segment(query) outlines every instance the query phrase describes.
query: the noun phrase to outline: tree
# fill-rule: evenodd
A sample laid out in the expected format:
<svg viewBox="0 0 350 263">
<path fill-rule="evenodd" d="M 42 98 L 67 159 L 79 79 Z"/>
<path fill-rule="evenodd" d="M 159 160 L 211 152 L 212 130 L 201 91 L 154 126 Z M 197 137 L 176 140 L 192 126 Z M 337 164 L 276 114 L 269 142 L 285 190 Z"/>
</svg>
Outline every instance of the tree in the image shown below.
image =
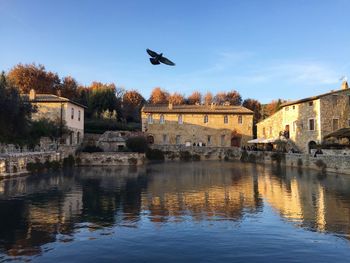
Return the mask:
<svg viewBox="0 0 350 263">
<path fill-rule="evenodd" d="M 265 118 L 272 115 L 273 114 L 278 111 L 281 107 L 281 104 L 285 101 L 280 99 L 279 99 L 277 100 L 273 100 L 269 103 L 265 105 L 264 104 L 263 111 L 264 118 Z"/>
<path fill-rule="evenodd" d="M 199 103 L 200 105 L 202 98 L 202 97 L 201 93 L 197 91 L 194 91 L 187 99 L 187 103 L 191 105 L 193 105 Z"/>
<path fill-rule="evenodd" d="M 231 91 L 226 94 L 226 102 L 227 100 L 230 104 L 231 105 L 235 105 L 237 106 L 242 104 L 242 98 L 238 91 L 234 90 Z"/>
<path fill-rule="evenodd" d="M 226 101 L 226 93 L 224 92 L 220 92 L 215 95 L 213 100 L 216 104 L 221 105 L 225 103 Z"/>
<path fill-rule="evenodd" d="M 127 91 L 123 96 L 122 104 L 123 114 L 124 119 L 128 122 L 140 122 L 141 120 L 140 111 L 145 102 L 145 100 L 141 94 L 135 90 L 130 90 L 132 91 Z"/>
<path fill-rule="evenodd" d="M 56 94 L 60 87 L 60 79 L 57 74 L 46 70 L 43 65 L 38 65 L 34 64 L 19 64 L 15 66 L 9 71 L 8 76 L 8 80 L 14 87 L 18 88 L 20 93 L 24 93 L 28 94 L 31 89 L 35 89 L 37 93 L 41 93 Z"/>
<path fill-rule="evenodd" d="M 169 96 L 169 103 L 172 103 L 174 105 L 179 105 L 184 104 L 185 101 L 184 96 L 183 96 L 180 94 L 175 92 L 174 94 L 173 92 L 173 94 Z"/>
<path fill-rule="evenodd" d="M 259 121 L 261 118 L 261 107 L 262 109 L 260 102 L 254 99 L 245 99 L 241 105 L 253 111 L 254 112 L 253 119 L 253 135 L 255 139 L 257 135 L 257 129 L 256 125 Z"/>
<path fill-rule="evenodd" d="M 64 78 L 60 87 L 61 95 L 62 96 L 68 98 L 72 100 L 76 100 L 78 97 L 78 85 L 77 81 L 73 78 L 69 76 L 68 76 Z"/>
<path fill-rule="evenodd" d="M 167 91 L 160 89 L 162 88 L 156 87 L 158 88 L 154 88 L 149 99 L 149 103 L 154 104 L 167 104 L 169 101 L 169 93 Z"/>
<path fill-rule="evenodd" d="M 116 117 L 120 120 L 122 116 L 121 111 L 121 98 L 116 98 L 116 91 L 117 91 L 116 87 L 113 83 L 109 84 L 104 84 L 100 82 L 93 82 L 88 89 L 89 89 L 88 102 L 89 114 L 98 118 L 105 116 L 109 118 Z"/>
<path fill-rule="evenodd" d="M 0 76 L 0 138 L 0 142 L 20 144 L 24 144 L 26 139 L 28 138 L 27 133 L 29 132 L 30 124 L 30 120 L 31 114 L 33 110 L 31 106 L 28 102 L 24 101 L 20 95 L 18 89 L 12 86 L 12 84 L 8 82 L 4 72 L 2 72 Z"/>
<path fill-rule="evenodd" d="M 206 105 L 210 105 L 213 101 L 213 97 L 212 93 L 208 92 L 207 92 L 204 97 L 204 104 Z"/>
</svg>

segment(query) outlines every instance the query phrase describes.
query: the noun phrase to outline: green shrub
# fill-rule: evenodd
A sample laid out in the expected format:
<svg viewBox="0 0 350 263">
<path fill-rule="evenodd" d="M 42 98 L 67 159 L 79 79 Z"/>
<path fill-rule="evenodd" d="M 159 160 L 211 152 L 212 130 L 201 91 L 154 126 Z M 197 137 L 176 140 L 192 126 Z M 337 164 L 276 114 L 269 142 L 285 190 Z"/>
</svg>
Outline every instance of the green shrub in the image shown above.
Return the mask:
<svg viewBox="0 0 350 263">
<path fill-rule="evenodd" d="M 137 163 L 137 159 L 133 157 L 132 157 L 128 159 L 128 163 L 131 165 L 136 165 Z"/>
<path fill-rule="evenodd" d="M 152 160 L 163 161 L 165 159 L 163 151 L 156 149 L 148 149 L 146 152 L 146 157 L 148 160 Z"/>
<path fill-rule="evenodd" d="M 278 162 L 276 163 L 280 164 L 284 156 L 284 154 L 279 152 L 275 152 L 271 154 L 271 158 L 272 160 Z"/>
<path fill-rule="evenodd" d="M 127 148 L 131 151 L 133 152 L 144 153 L 147 151 L 148 147 L 148 143 L 145 137 L 139 136 L 141 137 L 132 137 L 127 139 L 126 144 Z"/>
<path fill-rule="evenodd" d="M 73 167 L 75 164 L 75 160 L 73 156 L 71 155 L 69 155 L 69 156 L 63 159 L 63 167 L 67 168 L 68 167 Z"/>
<path fill-rule="evenodd" d="M 189 151 L 180 151 L 180 160 L 185 161 L 190 161 L 192 157 Z"/>
<path fill-rule="evenodd" d="M 248 161 L 254 163 L 256 162 L 256 155 L 254 153 L 250 153 L 248 157 Z"/>
<path fill-rule="evenodd" d="M 56 171 L 58 171 L 61 167 L 61 163 L 58 161 L 51 161 L 51 167 L 50 165 L 51 170 Z"/>
<path fill-rule="evenodd" d="M 30 162 L 32 163 L 27 163 L 26 168 L 28 172 L 33 173 L 40 173 L 44 171 L 46 167 L 45 168 L 45 164 L 38 162 Z"/>
<path fill-rule="evenodd" d="M 303 162 L 301 158 L 298 158 L 297 164 L 298 166 L 302 166 L 303 164 Z"/>
<path fill-rule="evenodd" d="M 243 162 L 247 162 L 248 160 L 248 154 L 246 150 L 243 150 L 241 153 L 240 161 L 241 160 Z"/>
<path fill-rule="evenodd" d="M 320 169 L 321 169 L 322 172 L 325 172 L 325 170 L 327 167 L 326 162 L 325 164 L 322 160 L 318 159 L 315 163 L 316 166 Z"/>
<path fill-rule="evenodd" d="M 201 160 L 201 156 L 197 154 L 193 154 L 192 156 L 192 160 L 195 161 L 200 161 Z"/>
<path fill-rule="evenodd" d="M 103 148 L 102 150 L 100 147 L 92 145 L 88 145 L 81 149 L 81 152 L 86 152 L 90 153 L 99 152 L 103 152 Z"/>
<path fill-rule="evenodd" d="M 124 123 L 118 122 L 114 119 L 86 119 L 84 123 L 85 132 L 88 133 L 102 134 L 107 131 L 125 131 L 123 130 L 132 131 L 136 131 L 141 129 L 141 124 L 139 123 Z"/>
</svg>

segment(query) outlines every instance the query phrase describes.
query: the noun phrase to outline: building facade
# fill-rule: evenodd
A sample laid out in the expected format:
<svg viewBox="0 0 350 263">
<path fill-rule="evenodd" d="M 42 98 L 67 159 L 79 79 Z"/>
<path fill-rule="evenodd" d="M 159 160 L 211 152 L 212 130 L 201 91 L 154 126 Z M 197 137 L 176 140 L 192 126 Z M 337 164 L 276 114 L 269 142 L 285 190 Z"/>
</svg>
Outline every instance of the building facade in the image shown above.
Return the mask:
<svg viewBox="0 0 350 263">
<path fill-rule="evenodd" d="M 142 131 L 148 135 L 149 142 L 159 145 L 211 146 L 218 147 L 229 147 L 234 146 L 238 147 L 246 145 L 247 141 L 251 139 L 253 135 L 253 112 L 245 107 L 239 106 L 197 105 L 170 105 L 147 105 L 142 108 Z"/>
<path fill-rule="evenodd" d="M 300 151 L 307 152 L 318 144 L 323 142 L 323 138 L 330 133 L 341 128 L 346 128 L 350 127 L 350 91 L 347 82 L 343 82 L 341 89 L 316 96 L 303 99 L 282 104 L 281 109 L 274 114 L 257 124 L 257 132 L 258 138 L 272 139 L 277 138 L 282 132 L 287 137 L 293 141 Z"/>
<path fill-rule="evenodd" d="M 48 119 L 56 122 L 66 126 L 69 130 L 69 134 L 63 135 L 61 144 L 62 143 L 69 145 L 76 145 L 81 143 L 83 139 L 84 135 L 84 111 L 86 107 L 80 104 L 63 97 L 58 96 L 50 94 L 38 94 L 32 89 L 27 97 L 28 101 L 36 108 L 36 112 L 32 114 L 32 119 L 35 120 L 43 119 Z"/>
</svg>

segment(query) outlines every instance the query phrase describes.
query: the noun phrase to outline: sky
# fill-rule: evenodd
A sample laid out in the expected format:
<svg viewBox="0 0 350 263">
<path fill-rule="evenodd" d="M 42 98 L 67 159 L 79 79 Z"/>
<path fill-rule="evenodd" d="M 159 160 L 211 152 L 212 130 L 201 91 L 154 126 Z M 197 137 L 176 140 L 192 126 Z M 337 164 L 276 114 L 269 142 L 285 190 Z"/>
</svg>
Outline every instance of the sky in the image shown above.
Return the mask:
<svg viewBox="0 0 350 263">
<path fill-rule="evenodd" d="M 69 75 L 74 77 L 80 84 L 87 85 L 94 81 L 115 84 L 126 89 L 137 89 L 147 100 L 153 87 L 162 87 L 171 93 L 176 92 L 189 96 L 195 89 L 203 93 L 236 90 L 242 95 L 243 99 L 253 98 L 265 103 L 278 98 L 293 100 L 319 94 L 340 88 L 342 76 L 350 76 L 350 0 L 199 0 L 176 1 L 154 0 L 92 1 L 0 0 L 0 70 L 8 71 L 18 63 L 32 63 L 43 64 L 47 70 L 56 72 L 62 77 Z M 175 67 L 160 65 L 155 66 L 150 64 L 146 48 L 159 52 L 176 63 Z"/>
</svg>

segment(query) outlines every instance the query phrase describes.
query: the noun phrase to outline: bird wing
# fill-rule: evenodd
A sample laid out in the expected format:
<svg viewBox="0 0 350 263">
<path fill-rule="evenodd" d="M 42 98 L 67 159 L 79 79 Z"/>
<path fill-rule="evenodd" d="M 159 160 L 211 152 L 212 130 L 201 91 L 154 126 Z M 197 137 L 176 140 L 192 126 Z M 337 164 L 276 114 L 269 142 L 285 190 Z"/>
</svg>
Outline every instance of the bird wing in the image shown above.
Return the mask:
<svg viewBox="0 0 350 263">
<path fill-rule="evenodd" d="M 152 57 L 155 57 L 159 55 L 155 52 L 149 49 L 146 49 L 147 53 Z"/>
<path fill-rule="evenodd" d="M 156 65 L 160 64 L 159 60 L 152 58 L 150 58 L 150 60 L 151 64 Z"/>
<path fill-rule="evenodd" d="M 167 65 L 174 66 L 175 66 L 175 63 L 174 63 L 165 57 L 161 57 L 160 59 L 159 57 L 159 61 Z"/>
</svg>

